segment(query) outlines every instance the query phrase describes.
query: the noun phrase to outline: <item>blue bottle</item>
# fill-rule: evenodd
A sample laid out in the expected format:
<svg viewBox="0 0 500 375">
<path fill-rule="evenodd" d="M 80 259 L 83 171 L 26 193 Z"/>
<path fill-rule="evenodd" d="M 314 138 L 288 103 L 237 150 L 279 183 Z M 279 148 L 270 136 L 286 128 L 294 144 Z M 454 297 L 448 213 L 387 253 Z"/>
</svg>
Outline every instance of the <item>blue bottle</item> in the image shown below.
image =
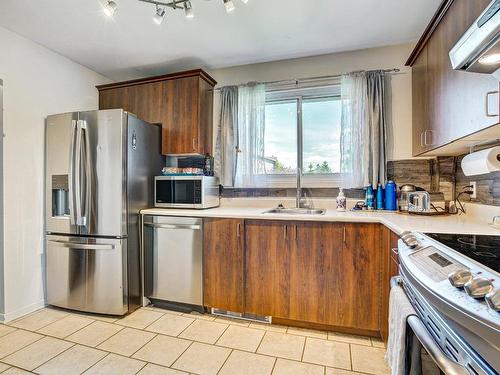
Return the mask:
<svg viewBox="0 0 500 375">
<path fill-rule="evenodd" d="M 384 190 L 379 182 L 377 189 L 376 200 L 376 209 L 379 210 L 384 210 Z"/>
<path fill-rule="evenodd" d="M 392 181 L 388 181 L 385 188 L 385 209 L 388 210 L 393 211 L 397 211 L 397 188 L 396 184 Z"/>
<path fill-rule="evenodd" d="M 368 210 L 372 210 L 375 208 L 374 204 L 374 200 L 375 198 L 373 189 L 371 185 L 366 188 L 366 205 L 368 209 Z"/>
</svg>

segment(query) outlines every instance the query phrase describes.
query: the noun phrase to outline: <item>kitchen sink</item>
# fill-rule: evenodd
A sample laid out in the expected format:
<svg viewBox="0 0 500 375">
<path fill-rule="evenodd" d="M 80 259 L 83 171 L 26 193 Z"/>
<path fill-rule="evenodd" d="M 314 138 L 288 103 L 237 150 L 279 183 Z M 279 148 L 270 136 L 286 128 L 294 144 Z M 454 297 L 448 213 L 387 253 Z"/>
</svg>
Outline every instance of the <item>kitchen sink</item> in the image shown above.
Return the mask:
<svg viewBox="0 0 500 375">
<path fill-rule="evenodd" d="M 265 214 L 267 213 L 270 214 L 295 214 L 316 215 L 323 215 L 326 213 L 326 209 L 320 209 L 298 208 L 282 208 L 278 207 L 273 209 L 262 212 Z"/>
</svg>

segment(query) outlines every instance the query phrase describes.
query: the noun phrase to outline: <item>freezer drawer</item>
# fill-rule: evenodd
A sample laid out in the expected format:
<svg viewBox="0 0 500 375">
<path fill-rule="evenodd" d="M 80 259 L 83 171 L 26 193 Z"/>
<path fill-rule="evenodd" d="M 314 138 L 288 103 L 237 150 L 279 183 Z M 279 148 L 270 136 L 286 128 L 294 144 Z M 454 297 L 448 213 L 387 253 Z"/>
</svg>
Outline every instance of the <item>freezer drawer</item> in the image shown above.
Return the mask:
<svg viewBox="0 0 500 375">
<path fill-rule="evenodd" d="M 166 217 L 158 216 L 144 216 L 145 272 L 145 296 L 156 299 L 165 301 L 199 306 L 203 306 L 202 273 L 202 219 L 194 218 Z"/>
<path fill-rule="evenodd" d="M 127 271 L 126 240 L 60 236 L 46 236 L 47 303 L 51 305 L 81 311 L 105 314 L 122 315 L 128 311 Z"/>
</svg>

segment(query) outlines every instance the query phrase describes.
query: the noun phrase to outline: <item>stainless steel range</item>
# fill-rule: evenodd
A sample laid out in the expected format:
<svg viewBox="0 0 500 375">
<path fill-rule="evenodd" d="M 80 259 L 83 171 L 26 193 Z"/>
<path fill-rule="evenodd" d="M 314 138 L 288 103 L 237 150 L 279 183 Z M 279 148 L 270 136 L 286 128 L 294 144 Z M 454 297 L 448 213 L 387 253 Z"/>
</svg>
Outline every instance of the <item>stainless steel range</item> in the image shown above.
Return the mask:
<svg viewBox="0 0 500 375">
<path fill-rule="evenodd" d="M 403 287 L 418 316 L 410 317 L 419 320 L 418 324 L 425 329 L 424 336 L 431 338 L 433 342 L 422 343 L 440 373 L 451 374 L 497 374 L 500 370 L 500 305 L 499 301 L 500 279 L 500 236 L 483 236 L 460 234 L 411 233 L 406 231 L 401 237 L 398 248 L 400 263 L 400 271 Z M 407 373 L 412 373 L 409 368 L 414 367 L 415 357 L 407 353 Z M 434 373 L 431 371 L 423 371 L 426 366 L 419 358 L 420 373 Z M 413 346 L 407 335 L 407 347 Z M 411 332 L 412 324 L 408 324 Z M 414 336 L 419 336 L 417 331 Z"/>
</svg>

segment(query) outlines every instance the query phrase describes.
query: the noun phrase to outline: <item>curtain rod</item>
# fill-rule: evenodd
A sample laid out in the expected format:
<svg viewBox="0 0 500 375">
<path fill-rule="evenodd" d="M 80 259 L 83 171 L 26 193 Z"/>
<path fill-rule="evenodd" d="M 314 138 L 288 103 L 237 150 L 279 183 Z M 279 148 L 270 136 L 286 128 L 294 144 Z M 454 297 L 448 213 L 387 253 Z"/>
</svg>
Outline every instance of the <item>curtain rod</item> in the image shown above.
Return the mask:
<svg viewBox="0 0 500 375">
<path fill-rule="evenodd" d="M 288 83 L 295 84 L 297 85 L 302 82 L 308 81 L 323 80 L 336 78 L 340 77 L 345 74 L 339 74 L 323 76 L 309 77 L 299 79 L 295 79 L 281 80 L 274 81 L 254 82 L 256 83 L 269 85 L 281 83 L 283 84 Z M 379 69 L 386 73 L 400 73 L 400 68 L 393 68 L 391 69 Z M 358 71 L 354 71 L 346 74 L 355 73 L 368 72 L 370 71 L 360 70 Z M 227 85 L 230 86 L 241 86 L 246 84 L 239 84 L 237 85 Z M 222 88 L 218 88 L 213 91 L 220 91 Z M 379 71 L 377 70 L 369 70 L 372 71 Z"/>
</svg>

